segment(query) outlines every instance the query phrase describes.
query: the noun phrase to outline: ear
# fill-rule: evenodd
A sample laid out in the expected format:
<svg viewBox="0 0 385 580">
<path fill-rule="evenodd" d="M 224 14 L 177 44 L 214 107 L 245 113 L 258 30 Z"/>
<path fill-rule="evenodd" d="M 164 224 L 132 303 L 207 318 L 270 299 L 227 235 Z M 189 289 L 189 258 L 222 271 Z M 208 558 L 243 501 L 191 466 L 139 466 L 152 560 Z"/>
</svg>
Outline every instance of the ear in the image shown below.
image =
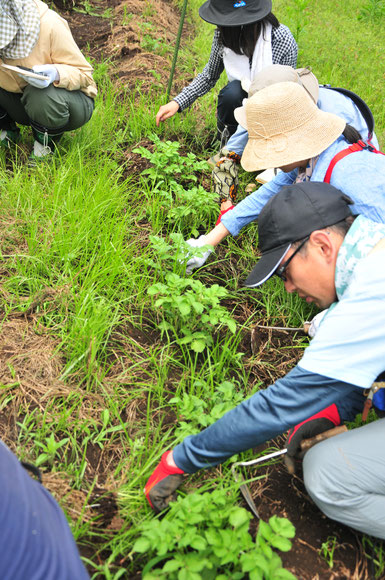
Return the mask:
<svg viewBox="0 0 385 580">
<path fill-rule="evenodd" d="M 332 263 L 335 261 L 338 251 L 339 247 L 342 242 L 338 243 L 333 232 L 325 230 L 315 230 L 310 236 L 309 241 L 313 248 L 319 256 L 326 260 L 326 263 Z"/>
</svg>

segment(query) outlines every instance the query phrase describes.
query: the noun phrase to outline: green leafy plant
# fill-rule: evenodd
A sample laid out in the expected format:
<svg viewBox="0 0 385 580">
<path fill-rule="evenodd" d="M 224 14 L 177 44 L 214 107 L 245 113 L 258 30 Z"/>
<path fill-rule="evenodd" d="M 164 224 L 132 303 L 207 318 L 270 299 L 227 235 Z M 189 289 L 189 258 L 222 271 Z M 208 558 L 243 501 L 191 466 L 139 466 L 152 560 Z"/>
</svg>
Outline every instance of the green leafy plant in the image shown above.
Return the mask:
<svg viewBox="0 0 385 580">
<path fill-rule="evenodd" d="M 378 539 L 369 536 L 363 535 L 362 540 L 365 557 L 372 561 L 374 569 L 374 578 L 379 580 L 384 578 L 385 572 L 385 547 L 384 542 Z"/>
<path fill-rule="evenodd" d="M 243 395 L 236 390 L 234 383 L 227 381 L 223 381 L 215 390 L 208 403 L 200 397 L 189 394 L 185 392 L 181 397 L 177 396 L 172 398 L 169 402 L 170 405 L 175 403 L 177 410 L 177 414 L 185 419 L 178 422 L 178 426 L 175 431 L 175 435 L 181 439 L 189 435 L 194 434 L 213 423 L 238 404 L 244 399 Z"/>
<path fill-rule="evenodd" d="M 142 525 L 141 536 L 135 543 L 133 551 L 144 554 L 148 557 L 153 556 L 143 570 L 143 580 L 162 578 L 183 580 L 242 579 L 247 575 L 252 580 L 291 580 L 295 577 L 289 572 L 283 569 L 281 559 L 273 550 L 287 551 L 291 549 L 291 540 L 295 534 L 295 528 L 288 520 L 273 516 L 268 523 L 261 521 L 255 542 L 249 532 L 249 523 L 252 516 L 246 509 L 234 505 L 235 497 L 231 497 L 224 489 L 217 489 L 210 493 L 194 493 L 183 498 L 179 496 L 177 501 L 172 503 L 169 513 L 161 520 L 153 520 Z"/>
<path fill-rule="evenodd" d="M 298 45 L 299 44 L 299 40 L 309 22 L 309 18 L 306 13 L 306 10 L 309 4 L 310 0 L 291 0 L 291 2 L 287 4 L 288 20 L 287 24 L 288 24 L 293 35 Z"/>
<path fill-rule="evenodd" d="M 358 20 L 367 21 L 374 21 L 379 20 L 385 17 L 385 4 L 384 0 L 368 0 L 366 4 L 359 10 Z"/>
<path fill-rule="evenodd" d="M 152 285 L 148 289 L 148 295 L 153 296 L 159 296 L 156 300 L 154 306 L 162 311 L 164 318 L 163 322 L 159 324 L 159 328 L 164 332 L 172 331 L 178 337 L 176 342 L 180 345 L 188 345 L 194 351 L 198 353 L 213 344 L 211 332 L 214 327 L 226 326 L 234 334 L 236 330 L 236 324 L 225 307 L 220 305 L 220 300 L 228 296 L 227 290 L 217 284 L 207 287 L 198 280 L 182 278 L 179 274 L 168 272 L 165 277 L 165 282 Z M 180 334 L 185 335 L 180 339 Z"/>
<path fill-rule="evenodd" d="M 328 564 L 329 568 L 333 568 L 334 562 L 334 553 L 337 546 L 337 538 L 334 536 L 329 536 L 322 544 L 319 552 L 321 556 Z"/>
<path fill-rule="evenodd" d="M 151 134 L 149 137 L 154 144 L 154 153 L 142 146 L 135 148 L 133 152 L 138 153 L 144 158 L 148 159 L 153 166 L 143 171 L 141 175 L 147 175 L 150 179 L 157 180 L 162 178 L 167 182 L 171 180 L 175 183 L 175 175 L 179 181 L 188 182 L 197 182 L 197 177 L 194 172 L 201 172 L 209 169 L 209 164 L 205 161 L 199 161 L 195 154 L 189 152 L 185 157 L 179 153 L 180 145 L 177 141 L 171 141 L 169 140 L 163 141 L 155 134 Z"/>
<path fill-rule="evenodd" d="M 36 441 L 36 446 L 42 449 L 42 453 L 38 455 L 38 456 L 35 462 L 36 467 L 46 463 L 52 465 L 58 453 L 58 450 L 66 444 L 70 439 L 67 437 L 59 441 L 56 441 L 53 433 L 51 433 L 49 437 L 46 437 L 44 443 Z"/>
</svg>

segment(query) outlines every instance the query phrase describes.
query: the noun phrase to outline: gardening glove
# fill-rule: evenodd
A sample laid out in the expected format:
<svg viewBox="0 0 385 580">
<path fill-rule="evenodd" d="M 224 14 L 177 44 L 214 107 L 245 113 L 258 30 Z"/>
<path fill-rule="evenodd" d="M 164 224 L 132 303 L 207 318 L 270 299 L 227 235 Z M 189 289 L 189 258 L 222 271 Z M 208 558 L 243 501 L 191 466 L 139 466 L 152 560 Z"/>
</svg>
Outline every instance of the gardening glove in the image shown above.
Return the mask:
<svg viewBox="0 0 385 580">
<path fill-rule="evenodd" d="M 209 256 L 213 251 L 213 247 L 211 247 L 200 256 L 194 256 L 193 252 L 191 252 L 191 256 L 188 260 L 186 266 L 186 273 L 189 274 L 195 269 L 199 268 L 204 265 L 207 260 Z M 200 248 L 207 245 L 206 239 L 206 235 L 202 235 L 197 239 L 191 238 L 185 242 L 193 248 Z"/>
<path fill-rule="evenodd" d="M 179 487 L 183 480 L 183 470 L 169 466 L 167 462 L 167 456 L 171 453 L 171 449 L 162 455 L 160 462 L 148 480 L 144 488 L 144 492 L 149 503 L 157 514 L 167 508 L 170 501 L 175 501 L 176 497 L 175 491 Z"/>
<path fill-rule="evenodd" d="M 230 200 L 235 203 L 239 184 L 238 175 L 238 166 L 240 162 L 240 156 L 235 153 L 224 150 L 225 151 L 221 151 L 225 156 L 221 158 L 212 171 L 212 175 L 214 183 L 214 190 L 219 197 L 221 203 Z"/>
<path fill-rule="evenodd" d="M 286 442 L 287 453 L 284 457 L 284 462 L 290 474 L 295 473 L 296 467 L 295 459 L 302 459 L 304 454 L 301 450 L 301 444 L 302 440 L 311 438 L 332 428 L 341 424 L 340 416 L 336 405 L 333 404 L 289 430 Z"/>
<path fill-rule="evenodd" d="M 313 318 L 310 322 L 305 322 L 305 326 L 307 327 L 306 331 L 310 338 L 314 338 L 323 319 L 328 310 L 327 308 L 319 313 L 315 316 Z"/>
<path fill-rule="evenodd" d="M 54 65 L 49 64 L 45 65 L 36 65 L 32 67 L 33 72 L 44 75 L 48 78 L 45 80 L 37 79 L 32 77 L 24 76 L 23 77 L 29 84 L 37 88 L 42 89 L 46 88 L 52 83 L 59 80 L 59 74 L 57 69 Z"/>
<path fill-rule="evenodd" d="M 229 211 L 233 209 L 234 209 L 234 205 L 231 205 L 230 207 L 224 210 L 221 210 L 218 218 L 216 222 L 216 226 L 220 224 L 223 215 Z"/>
</svg>

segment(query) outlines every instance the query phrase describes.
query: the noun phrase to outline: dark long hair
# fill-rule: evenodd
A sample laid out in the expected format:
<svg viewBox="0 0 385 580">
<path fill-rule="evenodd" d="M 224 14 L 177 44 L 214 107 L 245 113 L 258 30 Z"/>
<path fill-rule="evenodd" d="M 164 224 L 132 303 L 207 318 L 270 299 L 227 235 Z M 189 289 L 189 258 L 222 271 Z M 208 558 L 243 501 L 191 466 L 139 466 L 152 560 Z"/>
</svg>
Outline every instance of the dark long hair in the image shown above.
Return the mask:
<svg viewBox="0 0 385 580">
<path fill-rule="evenodd" d="M 280 24 L 278 20 L 271 11 L 268 15 L 261 20 L 242 26 L 230 27 L 218 26 L 220 33 L 220 38 L 224 46 L 231 49 L 237 54 L 243 54 L 250 58 L 252 58 L 257 40 L 264 29 L 266 24 L 269 23 L 275 28 L 279 27 Z"/>
<path fill-rule="evenodd" d="M 357 142 L 362 139 L 361 135 L 357 129 L 352 126 L 348 124 L 346 124 L 345 128 L 342 134 L 344 136 L 345 140 L 352 144 Z"/>
</svg>

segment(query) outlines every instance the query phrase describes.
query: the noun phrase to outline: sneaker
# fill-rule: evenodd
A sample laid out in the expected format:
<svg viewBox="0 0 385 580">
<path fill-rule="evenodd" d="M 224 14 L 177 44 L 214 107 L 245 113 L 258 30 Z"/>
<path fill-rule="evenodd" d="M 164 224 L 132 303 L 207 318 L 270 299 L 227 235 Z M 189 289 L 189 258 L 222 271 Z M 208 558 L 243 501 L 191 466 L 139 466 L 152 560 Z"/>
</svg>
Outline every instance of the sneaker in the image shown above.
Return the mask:
<svg viewBox="0 0 385 580">
<path fill-rule="evenodd" d="M 18 129 L 14 130 L 8 129 L 10 130 L 4 130 L 4 129 L 0 131 L 0 145 L 2 148 L 9 149 L 13 147 L 16 143 L 20 141 L 20 132 Z"/>
<path fill-rule="evenodd" d="M 50 145 L 46 144 L 41 144 L 40 142 L 35 140 L 34 142 L 33 149 L 29 157 L 29 166 L 36 166 L 39 162 L 51 160 L 52 156 L 54 152 Z"/>
</svg>

